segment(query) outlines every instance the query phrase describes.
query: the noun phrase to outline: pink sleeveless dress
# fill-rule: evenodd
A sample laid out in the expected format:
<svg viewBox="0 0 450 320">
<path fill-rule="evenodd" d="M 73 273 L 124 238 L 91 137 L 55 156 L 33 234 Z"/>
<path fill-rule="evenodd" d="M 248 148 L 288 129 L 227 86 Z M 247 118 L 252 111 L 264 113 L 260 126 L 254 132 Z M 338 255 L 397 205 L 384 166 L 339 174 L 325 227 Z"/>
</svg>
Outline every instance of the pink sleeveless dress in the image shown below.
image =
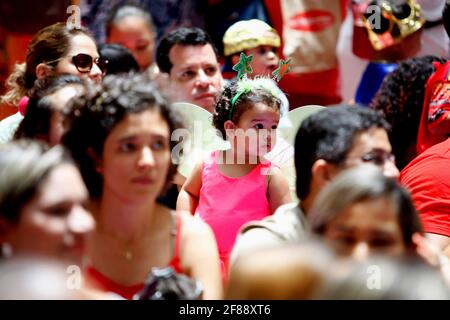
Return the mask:
<svg viewBox="0 0 450 320">
<path fill-rule="evenodd" d="M 219 171 L 218 160 L 219 152 L 215 151 L 203 162 L 202 177 L 202 186 L 200 190 L 199 202 L 195 214 L 207 223 L 212 229 L 215 235 L 220 257 L 223 264 L 223 273 L 228 269 L 228 262 L 230 254 L 235 242 L 237 234 L 242 225 L 253 220 L 260 220 L 270 215 L 270 209 L 267 197 L 266 173 L 269 169 L 271 165 L 269 161 L 259 164 L 250 172 L 244 176 L 236 178 L 226 177 Z"/>
</svg>

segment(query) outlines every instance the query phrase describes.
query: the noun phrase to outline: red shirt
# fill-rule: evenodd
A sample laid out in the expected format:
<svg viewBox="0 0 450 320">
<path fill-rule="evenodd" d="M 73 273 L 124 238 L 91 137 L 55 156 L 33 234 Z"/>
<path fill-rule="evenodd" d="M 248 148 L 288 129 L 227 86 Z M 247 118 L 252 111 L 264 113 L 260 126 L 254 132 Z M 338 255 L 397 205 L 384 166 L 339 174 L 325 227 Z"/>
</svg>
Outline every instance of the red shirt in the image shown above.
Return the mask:
<svg viewBox="0 0 450 320">
<path fill-rule="evenodd" d="M 134 295 L 141 291 L 144 287 L 144 283 L 140 283 L 135 285 L 129 286 L 124 286 L 115 282 L 107 277 L 91 266 L 88 266 L 85 271 L 85 275 L 88 280 L 88 282 L 96 288 L 106 292 L 110 292 L 115 293 L 123 297 L 128 300 L 132 299 Z M 179 252 L 180 248 L 181 230 L 182 218 L 177 214 L 176 223 L 176 229 L 175 252 L 168 266 L 173 268 L 176 273 L 184 273 L 180 261 Z"/>
<path fill-rule="evenodd" d="M 401 171 L 400 180 L 411 192 L 425 232 L 438 234 L 450 237 L 450 138 L 442 142 L 431 147 L 417 157 L 406 167 Z"/>
<path fill-rule="evenodd" d="M 436 70 L 427 81 L 424 101 L 418 134 L 417 145 L 417 153 L 419 154 L 432 146 L 445 140 L 450 133 L 448 130 L 438 134 L 432 134 L 432 129 L 446 126 L 447 119 L 450 113 L 450 61 L 449 61 L 442 65 L 437 62 L 433 63 L 436 69 Z"/>
</svg>

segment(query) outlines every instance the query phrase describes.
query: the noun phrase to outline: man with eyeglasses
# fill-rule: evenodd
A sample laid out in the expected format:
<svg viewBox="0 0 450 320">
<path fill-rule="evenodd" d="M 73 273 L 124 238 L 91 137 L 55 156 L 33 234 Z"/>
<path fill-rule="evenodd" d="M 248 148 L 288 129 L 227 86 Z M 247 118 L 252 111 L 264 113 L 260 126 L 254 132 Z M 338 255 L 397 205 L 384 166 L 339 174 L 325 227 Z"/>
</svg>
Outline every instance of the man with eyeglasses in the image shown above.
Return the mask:
<svg viewBox="0 0 450 320">
<path fill-rule="evenodd" d="M 231 259 L 232 263 L 240 256 L 260 248 L 265 248 L 298 241 L 308 234 L 308 225 L 306 216 L 320 191 L 335 177 L 345 169 L 365 164 L 372 164 L 380 168 L 385 176 L 397 179 L 400 174 L 396 166 L 388 136 L 389 125 L 381 115 L 375 111 L 365 108 L 342 105 L 321 110 L 305 119 L 302 123 L 296 136 L 295 143 L 296 192 L 300 202 L 287 204 L 279 207 L 273 215 L 261 221 L 248 223 L 241 230 L 232 253 Z"/>
</svg>

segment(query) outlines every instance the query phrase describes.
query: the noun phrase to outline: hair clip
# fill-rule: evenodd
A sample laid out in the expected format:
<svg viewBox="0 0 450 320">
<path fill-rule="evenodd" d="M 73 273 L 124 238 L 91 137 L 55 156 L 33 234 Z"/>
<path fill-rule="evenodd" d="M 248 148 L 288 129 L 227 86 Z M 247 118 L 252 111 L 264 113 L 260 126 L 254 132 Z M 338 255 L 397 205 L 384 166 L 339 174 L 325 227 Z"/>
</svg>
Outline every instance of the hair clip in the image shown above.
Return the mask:
<svg viewBox="0 0 450 320">
<path fill-rule="evenodd" d="M 23 96 L 20 100 L 18 105 L 18 109 L 21 115 L 24 116 L 25 116 L 27 109 L 29 101 L 29 98 L 25 96 Z"/>
<path fill-rule="evenodd" d="M 290 65 L 291 61 L 291 58 L 290 58 L 286 60 L 280 59 L 279 64 L 277 69 L 272 72 L 272 75 L 275 76 L 271 79 L 278 81 L 276 82 L 279 82 L 283 76 L 291 71 Z"/>
</svg>

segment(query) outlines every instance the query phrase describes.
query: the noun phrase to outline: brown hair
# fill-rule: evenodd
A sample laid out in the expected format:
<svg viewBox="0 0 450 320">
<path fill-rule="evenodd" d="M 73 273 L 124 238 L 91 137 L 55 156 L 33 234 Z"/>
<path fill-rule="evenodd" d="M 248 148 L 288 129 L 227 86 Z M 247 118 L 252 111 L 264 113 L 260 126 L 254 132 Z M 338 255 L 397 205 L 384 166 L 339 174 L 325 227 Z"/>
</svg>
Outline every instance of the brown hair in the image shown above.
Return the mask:
<svg viewBox="0 0 450 320">
<path fill-rule="evenodd" d="M 154 110 L 158 112 L 167 124 L 171 133 L 182 126 L 177 114 L 173 113 L 168 102 L 159 92 L 144 74 L 135 74 L 131 73 L 127 75 L 109 75 L 104 78 L 100 86 L 83 96 L 74 99 L 72 108 L 67 117 L 69 130 L 63 138 L 63 143 L 71 152 L 79 168 L 92 199 L 100 199 L 103 193 L 103 176 L 98 172 L 94 158 L 89 154 L 93 151 L 97 157 L 102 157 L 106 140 L 114 128 L 127 116 L 149 110 Z M 165 188 L 160 192 L 165 192 L 178 167 L 172 162 L 167 175 Z M 178 141 L 169 140 L 170 151 L 177 145 Z"/>
<path fill-rule="evenodd" d="M 33 38 L 27 48 L 26 63 L 16 64 L 13 71 L 6 81 L 7 93 L 1 97 L 2 102 L 10 104 L 16 105 L 22 96 L 29 95 L 36 79 L 36 67 L 41 63 L 46 63 L 57 60 L 65 56 L 69 50 L 70 46 L 70 40 L 75 36 L 81 34 L 88 36 L 95 42 L 91 34 L 85 28 L 68 28 L 65 23 L 59 22 L 41 29 Z M 53 67 L 58 63 L 56 62 L 48 64 Z"/>
</svg>

